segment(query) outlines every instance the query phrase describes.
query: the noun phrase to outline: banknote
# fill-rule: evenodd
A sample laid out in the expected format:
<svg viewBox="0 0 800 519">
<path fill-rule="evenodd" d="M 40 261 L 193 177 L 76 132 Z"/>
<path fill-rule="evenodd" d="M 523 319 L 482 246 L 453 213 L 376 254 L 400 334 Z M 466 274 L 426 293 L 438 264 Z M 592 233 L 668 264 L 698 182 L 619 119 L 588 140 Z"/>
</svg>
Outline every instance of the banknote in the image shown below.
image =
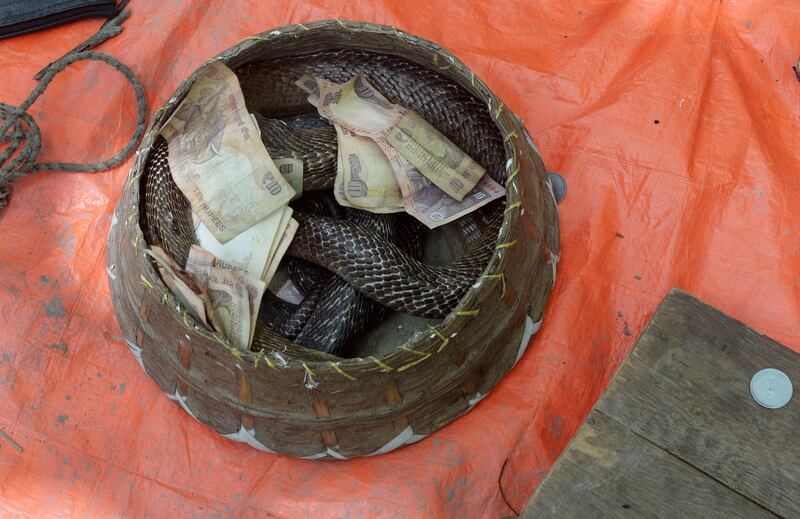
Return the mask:
<svg viewBox="0 0 800 519">
<path fill-rule="evenodd" d="M 267 267 L 270 251 L 276 241 L 280 239 L 283 232 L 281 225 L 285 209 L 280 209 L 236 236 L 226 243 L 219 242 L 209 228 L 201 221 L 196 227 L 195 234 L 200 246 L 215 256 L 219 262 L 224 262 L 229 269 L 242 270 L 255 279 L 261 279 Z"/>
<path fill-rule="evenodd" d="M 283 210 L 280 223 L 274 239 L 269 250 L 264 273 L 260 278 L 269 284 L 270 278 L 267 274 L 278 251 L 279 246 L 284 237 L 287 228 L 290 224 L 293 209 L 287 206 Z M 292 239 L 294 235 L 292 232 Z"/>
<path fill-rule="evenodd" d="M 288 223 L 280 240 L 263 279 L 266 283 L 270 282 L 289 246 L 294 237 L 299 226 L 298 222 L 290 217 Z"/>
<path fill-rule="evenodd" d="M 290 158 L 281 158 L 277 159 L 273 159 L 279 171 L 295 191 L 295 195 L 291 200 L 293 201 L 297 199 L 302 195 L 303 189 L 303 183 L 304 163 L 302 159 Z"/>
<path fill-rule="evenodd" d="M 275 158 L 273 161 L 284 178 L 294 190 L 295 194 L 291 200 L 299 199 L 302 194 L 303 176 L 303 170 L 304 164 L 301 159 L 291 158 Z M 250 116 L 255 128 L 259 129 L 258 120 L 251 112 Z"/>
<path fill-rule="evenodd" d="M 388 132 L 408 111 L 404 107 L 391 103 L 376 90 L 370 87 L 365 89 L 366 79 L 359 75 L 344 83 L 337 83 L 316 77 L 317 89 L 313 95 L 317 97 L 317 108 L 321 115 L 330 121 L 348 127 L 357 134 L 377 140 L 384 137 Z"/>
<path fill-rule="evenodd" d="M 342 158 L 341 147 L 337 145 L 337 158 L 336 175 L 334 185 L 334 196 L 336 200 L 341 206 L 352 207 L 345 192 L 344 185 L 344 168 Z M 337 128 L 341 127 L 338 125 L 333 125 Z"/>
<path fill-rule="evenodd" d="M 226 279 L 231 283 L 238 283 L 243 285 L 247 292 L 250 316 L 249 323 L 249 343 L 252 339 L 263 294 L 267 284 L 260 280 L 247 275 L 243 270 L 234 268 L 218 259 L 210 252 L 197 245 L 192 244 L 186 263 L 186 272 L 191 275 L 204 290 L 208 290 L 210 278 Z M 223 272 L 227 272 L 230 277 L 222 278 Z M 218 304 L 212 302 L 211 306 Z M 212 314 L 216 313 L 212 310 Z"/>
<path fill-rule="evenodd" d="M 215 267 L 217 262 L 215 256 L 210 252 L 195 244 L 193 244 L 190 249 L 186 263 L 185 270 L 198 284 L 204 291 L 208 284 L 208 278 L 211 268 Z"/>
<path fill-rule="evenodd" d="M 337 133 L 337 160 L 336 175 L 334 183 L 334 197 L 339 204 L 346 207 L 355 207 L 349 200 L 345 188 L 345 180 L 344 165 L 342 159 L 343 138 L 344 140 L 342 126 L 334 123 L 333 125 Z M 319 107 L 319 89 L 317 83 L 318 79 L 311 75 L 305 74 L 294 84 L 309 94 L 308 100 L 314 107 Z"/>
<path fill-rule="evenodd" d="M 473 189 L 463 197 L 460 201 L 446 194 L 418 171 L 413 165 L 397 154 L 398 169 L 401 173 L 400 186 L 404 193 L 408 193 L 403 200 L 406 212 L 416 218 L 429 228 L 434 228 L 448 223 L 474 211 L 494 200 L 505 195 L 505 189 L 488 175 L 484 175 Z"/>
<path fill-rule="evenodd" d="M 377 115 L 374 121 L 368 120 L 369 110 L 358 112 L 356 121 L 363 126 L 359 129 L 349 126 L 347 121 L 343 121 L 328 107 L 341 103 L 342 94 L 336 89 L 341 85 L 315 78 L 317 87 L 314 95 L 321 99 L 318 104 L 320 114 L 328 118 L 336 125 L 360 135 L 369 135 L 381 149 L 392 168 L 399 185 L 404 209 L 428 227 L 433 228 L 443 225 L 475 210 L 505 194 L 504 188 L 484 173 L 480 166 L 480 177 L 476 184 L 462 195 L 460 200 L 449 195 L 424 174 L 384 137 L 392 130 L 386 128 L 376 133 L 375 129 L 391 122 L 393 126 L 400 124 L 411 131 L 424 134 L 428 131 L 416 121 L 416 114 L 400 123 L 413 112 L 394 109 L 392 104 L 365 82 L 359 86 L 362 97 L 356 100 L 363 108 L 371 104 L 377 107 L 372 113 Z M 475 178 L 477 170 L 473 161 L 454 146 L 445 152 L 439 152 L 439 156 L 454 157 L 450 162 L 456 169 L 462 168 Z M 334 192 L 338 200 L 343 199 L 349 200 L 344 189 L 345 183 L 343 179 L 335 185 Z M 340 145 L 338 170 L 345 170 L 345 159 Z M 310 81 L 306 79 L 297 83 L 309 88 Z M 345 105 L 345 110 L 339 112 L 339 116 L 351 113 Z M 455 185 L 462 191 L 469 184 Z M 394 119 L 387 110 L 397 110 Z M 443 141 L 435 141 L 445 148 Z M 432 150 L 435 144 L 427 144 Z"/>
<path fill-rule="evenodd" d="M 284 267 L 280 267 L 273 276 L 267 288 L 272 293 L 279 298 L 292 304 L 298 305 L 303 301 L 304 295 L 291 278 L 288 268 Z"/>
<path fill-rule="evenodd" d="M 319 96 L 319 90 L 317 82 L 318 78 L 309 74 L 303 74 L 294 84 L 307 93 L 312 97 L 311 104 L 316 106 L 316 102 Z"/>
<path fill-rule="evenodd" d="M 385 155 L 372 138 L 358 135 L 348 128 L 334 123 L 338 139 L 337 175 L 334 186 L 334 195 L 341 205 L 379 213 L 399 212 L 403 210 L 402 198 L 395 174 Z M 329 81 L 319 80 L 311 75 L 304 75 L 295 84 L 308 93 L 311 104 L 317 106 L 320 91 L 317 81 L 322 81 L 326 88 L 333 88 L 334 84 Z"/>
<path fill-rule="evenodd" d="M 460 201 L 472 190 L 485 173 L 485 169 L 467 155 L 444 136 L 413 111 L 408 111 L 386 135 L 386 139 L 401 155 L 415 166 L 419 172 L 450 196 Z"/>
<path fill-rule="evenodd" d="M 400 188 L 392 166 L 379 146 L 370 138 L 357 135 L 348 129 L 334 124 L 337 133 L 338 143 L 338 151 L 341 155 L 335 186 L 335 194 L 340 204 L 377 213 L 390 213 L 404 210 Z"/>
<path fill-rule="evenodd" d="M 318 109 L 321 114 L 333 122 L 348 128 L 356 134 L 372 138 L 384 149 L 389 144 L 433 183 L 452 197 L 460 201 L 470 192 L 485 173 L 485 169 L 467 155 L 416 113 L 389 101 L 369 83 L 362 74 L 345 83 L 336 84 L 326 80 L 317 79 L 319 100 Z"/>
<path fill-rule="evenodd" d="M 264 293 L 266 289 L 266 282 L 246 275 L 242 275 L 242 281 L 248 293 L 248 302 L 250 314 L 249 321 L 249 332 L 247 346 L 248 350 L 252 341 L 259 311 Z"/>
<path fill-rule="evenodd" d="M 207 292 L 212 306 L 212 312 L 214 316 L 214 322 L 218 324 L 223 334 L 235 347 L 244 350 L 249 349 L 250 331 L 251 327 L 250 318 L 251 312 L 248 292 L 241 275 L 231 271 L 213 267 L 209 273 Z"/>
<path fill-rule="evenodd" d="M 161 133 L 168 142 L 169 153 L 168 159 L 173 179 L 190 202 L 194 211 L 217 240 L 221 243 L 225 243 L 282 207 L 295 195 L 295 191 L 283 177 L 261 141 L 260 134 L 247 110 L 237 78 L 229 68 L 219 61 L 213 61 L 201 74 L 177 109 L 161 129 Z"/>
<path fill-rule="evenodd" d="M 159 273 L 166 286 L 195 320 L 210 327 L 210 323 L 206 311 L 208 301 L 204 289 L 190 276 L 180 268 L 164 250 L 157 246 L 153 246 L 145 252 L 152 257 L 156 262 Z"/>
</svg>

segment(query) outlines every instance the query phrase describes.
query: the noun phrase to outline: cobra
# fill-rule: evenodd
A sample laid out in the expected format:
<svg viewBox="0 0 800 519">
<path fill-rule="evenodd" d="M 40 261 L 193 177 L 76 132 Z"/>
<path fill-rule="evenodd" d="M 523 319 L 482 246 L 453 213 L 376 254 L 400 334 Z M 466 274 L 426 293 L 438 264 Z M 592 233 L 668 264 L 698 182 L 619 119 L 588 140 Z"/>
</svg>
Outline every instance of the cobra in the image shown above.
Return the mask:
<svg viewBox="0 0 800 519">
<path fill-rule="evenodd" d="M 331 52 L 284 58 L 269 64 L 246 65 L 236 70 L 249 108 L 255 113 L 265 145 L 273 158 L 294 157 L 304 161 L 304 197 L 316 191 L 331 191 L 335 179 L 336 157 L 336 133 L 327 123 L 311 113 L 305 93 L 293 84 L 303 74 L 316 75 L 339 83 L 361 73 L 391 101 L 414 110 L 485 167 L 489 175 L 502 184 L 505 180 L 503 143 L 486 107 L 464 89 L 433 71 L 399 57 L 356 50 L 339 50 Z M 333 274 L 318 291 L 316 306 L 302 310 L 308 316 L 301 327 L 294 327 L 288 338 L 279 332 L 280 324 L 258 326 L 252 348 L 277 347 L 304 336 L 303 329 L 316 330 L 316 337 L 305 337 L 306 345 L 316 347 L 332 334 L 351 342 L 371 321 L 364 318 L 365 306 L 374 316 L 385 312 L 381 307 L 432 319 L 445 318 L 481 274 L 491 256 L 503 216 L 503 202 L 488 205 L 480 211 L 487 225 L 462 257 L 448 265 L 430 265 L 420 260 L 416 251 L 402 248 L 381 229 L 371 226 L 369 219 L 336 218 L 295 209 L 295 218 L 301 223 L 287 255 L 311 262 Z M 147 160 L 143 193 L 155 214 L 143 214 L 147 242 L 160 244 L 179 262 L 185 262 L 189 247 L 195 242 L 189 204 L 171 180 L 165 140 L 157 139 Z M 339 351 L 341 344 L 320 347 L 324 351 Z M 312 359 L 319 359 L 319 352 L 308 353 Z M 300 351 L 293 354 L 302 359 L 307 355 Z M 403 242 L 415 242 L 413 236 Z M 420 249 L 417 242 L 410 249 Z"/>
</svg>

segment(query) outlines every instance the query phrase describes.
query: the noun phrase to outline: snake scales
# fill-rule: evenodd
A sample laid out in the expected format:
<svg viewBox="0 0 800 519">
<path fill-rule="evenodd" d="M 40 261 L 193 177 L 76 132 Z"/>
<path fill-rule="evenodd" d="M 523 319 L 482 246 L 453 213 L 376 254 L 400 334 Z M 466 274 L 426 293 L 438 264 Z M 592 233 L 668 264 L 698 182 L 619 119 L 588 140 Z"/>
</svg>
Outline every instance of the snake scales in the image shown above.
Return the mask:
<svg viewBox="0 0 800 519">
<path fill-rule="evenodd" d="M 441 319 L 455 306 L 478 277 L 491 257 L 503 214 L 502 202 L 481 209 L 489 223 L 464 256 L 447 266 L 433 266 L 420 261 L 420 229 L 407 217 L 376 215 L 348 209 L 345 219 L 303 210 L 303 203 L 295 206 L 294 218 L 301 224 L 287 255 L 324 267 L 299 307 L 288 308 L 274 297 L 266 296 L 252 348 L 277 347 L 292 341 L 336 354 L 387 313 L 385 308 L 428 318 Z M 456 83 L 439 74 L 398 56 L 345 49 L 247 64 L 236 69 L 249 109 L 255 112 L 266 148 L 274 158 L 292 157 L 304 160 L 304 200 L 317 191 L 331 190 L 335 178 L 336 158 L 336 135 L 326 121 L 310 115 L 306 94 L 293 84 L 300 75 L 308 73 L 342 83 L 362 71 L 370 82 L 392 101 L 413 109 L 485 167 L 489 175 L 502 184 L 505 179 L 503 142 L 484 105 Z M 156 139 L 145 168 L 142 193 L 144 208 L 142 226 L 148 243 L 159 243 L 178 263 L 184 263 L 190 246 L 195 241 L 189 204 L 170 177 L 165 140 Z M 318 360 L 320 353 L 292 350 L 286 356 Z M 298 270 L 308 271 L 313 268 L 307 264 Z"/>
</svg>

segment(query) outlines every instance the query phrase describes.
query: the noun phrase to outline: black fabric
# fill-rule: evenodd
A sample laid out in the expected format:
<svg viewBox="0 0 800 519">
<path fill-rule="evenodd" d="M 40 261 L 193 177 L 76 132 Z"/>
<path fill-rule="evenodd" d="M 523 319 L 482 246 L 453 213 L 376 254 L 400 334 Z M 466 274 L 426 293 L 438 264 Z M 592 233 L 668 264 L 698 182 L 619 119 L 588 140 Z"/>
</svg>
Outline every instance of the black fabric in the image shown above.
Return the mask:
<svg viewBox="0 0 800 519">
<path fill-rule="evenodd" d="M 108 18 L 116 13 L 117 8 L 115 0 L 0 0 L 0 38 L 7 38 L 32 32 L 83 18 L 96 17 Z"/>
</svg>

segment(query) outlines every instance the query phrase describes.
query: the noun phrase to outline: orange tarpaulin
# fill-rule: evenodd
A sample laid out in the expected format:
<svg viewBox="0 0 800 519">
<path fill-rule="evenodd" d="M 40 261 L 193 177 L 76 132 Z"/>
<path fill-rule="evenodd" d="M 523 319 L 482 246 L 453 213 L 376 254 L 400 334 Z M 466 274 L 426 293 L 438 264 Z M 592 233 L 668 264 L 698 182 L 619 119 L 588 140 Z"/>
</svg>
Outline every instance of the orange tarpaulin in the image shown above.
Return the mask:
<svg viewBox="0 0 800 519">
<path fill-rule="evenodd" d="M 122 33 L 97 49 L 118 56 L 141 77 L 153 114 L 188 74 L 213 55 L 252 34 L 282 25 L 334 17 L 386 23 L 436 41 L 458 55 L 525 121 L 548 167 L 564 174 L 570 189 L 560 208 L 563 251 L 558 280 L 541 329 L 519 364 L 472 412 L 419 443 L 379 457 L 341 462 L 316 462 L 266 454 L 221 438 L 182 411 L 146 376 L 121 340 L 109 297 L 104 248 L 113 210 L 132 160 L 110 172 L 94 174 L 38 173 L 13 184 L 11 201 L 0 217 L 0 429 L 22 449 L 0 436 L 0 515 L 28 517 L 501 517 L 513 514 L 501 497 L 498 479 L 505 459 L 509 461 L 500 481 L 510 503 L 519 511 L 591 408 L 670 286 L 681 287 L 796 350 L 800 349 L 798 271 L 800 267 L 800 185 L 796 180 L 800 142 L 800 85 L 791 68 L 800 50 L 800 9 L 793 3 L 716 1 L 582 2 L 497 0 L 492 2 L 418 1 L 193 2 L 134 0 Z M 125 144 L 133 129 L 135 102 L 129 85 L 114 71 L 101 63 L 79 63 L 60 74 L 30 111 L 43 130 L 41 161 L 106 159 Z M 34 86 L 33 74 L 95 32 L 101 23 L 94 19 L 0 42 L 0 100 L 18 105 Z"/>
</svg>

